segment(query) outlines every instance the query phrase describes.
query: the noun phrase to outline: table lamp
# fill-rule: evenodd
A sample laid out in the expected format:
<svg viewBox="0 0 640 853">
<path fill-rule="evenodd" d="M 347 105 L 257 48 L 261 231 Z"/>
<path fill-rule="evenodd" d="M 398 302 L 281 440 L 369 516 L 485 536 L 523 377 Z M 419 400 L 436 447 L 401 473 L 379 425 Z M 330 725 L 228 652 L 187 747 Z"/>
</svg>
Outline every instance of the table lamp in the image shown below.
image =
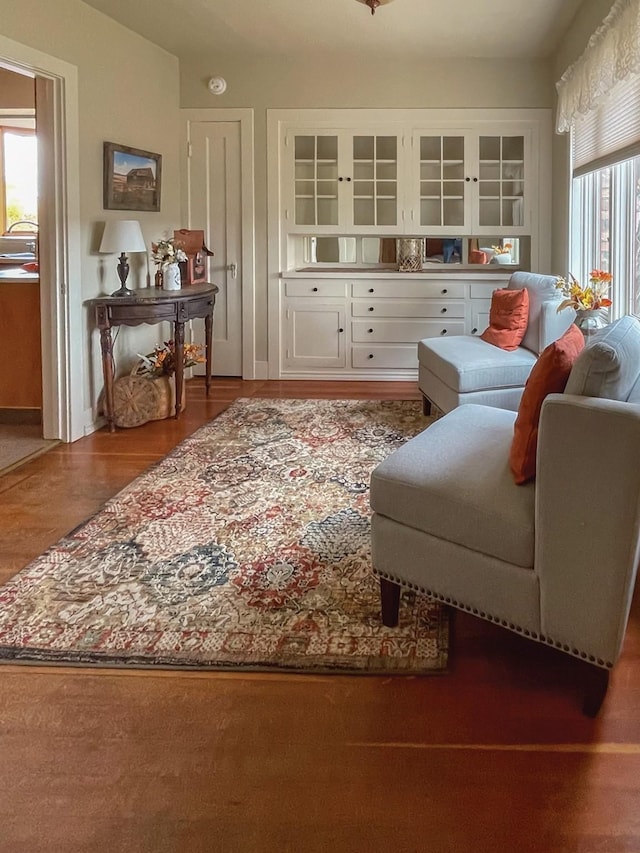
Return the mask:
<svg viewBox="0 0 640 853">
<path fill-rule="evenodd" d="M 106 222 L 99 250 L 102 253 L 120 253 L 119 262 L 117 266 L 118 275 L 121 282 L 121 287 L 110 295 L 115 297 L 128 296 L 134 292 L 125 286 L 129 270 L 128 260 L 126 252 L 146 252 L 147 249 L 139 222 L 135 220 L 116 220 Z"/>
</svg>

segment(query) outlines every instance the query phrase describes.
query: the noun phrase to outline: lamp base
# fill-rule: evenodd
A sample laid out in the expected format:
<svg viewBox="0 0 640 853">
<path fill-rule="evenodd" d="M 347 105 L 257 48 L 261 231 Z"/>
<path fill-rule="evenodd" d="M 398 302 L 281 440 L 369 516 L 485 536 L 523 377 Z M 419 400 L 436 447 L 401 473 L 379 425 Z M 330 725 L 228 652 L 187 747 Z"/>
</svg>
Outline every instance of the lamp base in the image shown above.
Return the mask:
<svg viewBox="0 0 640 853">
<path fill-rule="evenodd" d="M 133 291 L 127 287 L 123 284 L 118 290 L 110 294 L 111 297 L 127 297 L 133 295 Z"/>
<path fill-rule="evenodd" d="M 110 295 L 113 297 L 121 297 L 133 295 L 133 291 L 126 287 L 126 280 L 128 276 L 129 270 L 128 260 L 126 255 L 123 251 L 119 258 L 119 262 L 117 268 L 118 275 L 121 282 L 121 287 Z"/>
</svg>

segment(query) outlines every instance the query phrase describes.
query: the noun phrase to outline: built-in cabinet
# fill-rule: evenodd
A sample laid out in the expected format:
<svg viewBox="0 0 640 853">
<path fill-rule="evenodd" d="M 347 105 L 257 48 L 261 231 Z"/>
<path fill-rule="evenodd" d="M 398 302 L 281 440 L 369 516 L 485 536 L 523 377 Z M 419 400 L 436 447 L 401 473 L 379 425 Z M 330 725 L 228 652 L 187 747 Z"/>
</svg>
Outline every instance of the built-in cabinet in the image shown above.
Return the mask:
<svg viewBox="0 0 640 853">
<path fill-rule="evenodd" d="M 455 234 L 493 235 L 505 230 L 509 235 L 530 234 L 532 225 L 531 209 L 535 201 L 537 172 L 533 150 L 537 137 L 535 124 L 520 122 L 496 131 L 495 126 L 465 130 L 413 128 L 409 126 L 372 133 L 356 133 L 345 130 L 290 130 L 285 134 L 283 157 L 283 219 L 289 233 L 321 233 L 362 234 Z"/>
<path fill-rule="evenodd" d="M 516 255 L 515 263 L 537 272 L 549 272 L 552 119 L 550 110 L 278 110 L 268 111 L 269 185 L 269 374 L 271 378 L 315 377 L 393 379 L 417 377 L 417 341 L 430 337 L 480 333 L 488 326 L 491 292 L 507 283 L 512 270 L 495 264 L 481 267 L 471 263 L 471 246 L 478 248 L 473 259 L 487 257 L 482 248 L 513 237 L 525 250 Z M 388 267 L 387 249 L 395 247 L 392 239 L 380 239 L 378 249 L 364 248 L 367 236 L 386 238 L 410 236 L 465 244 L 462 264 L 429 264 L 420 272 L 403 273 Z M 338 262 L 334 265 L 310 249 L 323 238 L 337 238 Z M 356 238 L 356 250 L 344 240 L 344 259 L 339 238 Z M 365 266 L 365 255 L 376 254 L 373 265 Z M 350 264 L 347 255 L 358 259 Z"/>
<path fill-rule="evenodd" d="M 413 378 L 417 369 L 417 342 L 425 338 L 481 333 L 487 324 L 492 290 L 506 285 L 509 274 L 481 275 L 479 281 L 468 274 L 453 275 L 421 274 L 408 278 L 399 272 L 348 278 L 295 274 L 281 280 L 282 327 L 283 331 L 281 371 L 284 378 L 302 377 L 310 373 L 330 377 L 336 373 L 354 378 Z"/>
</svg>

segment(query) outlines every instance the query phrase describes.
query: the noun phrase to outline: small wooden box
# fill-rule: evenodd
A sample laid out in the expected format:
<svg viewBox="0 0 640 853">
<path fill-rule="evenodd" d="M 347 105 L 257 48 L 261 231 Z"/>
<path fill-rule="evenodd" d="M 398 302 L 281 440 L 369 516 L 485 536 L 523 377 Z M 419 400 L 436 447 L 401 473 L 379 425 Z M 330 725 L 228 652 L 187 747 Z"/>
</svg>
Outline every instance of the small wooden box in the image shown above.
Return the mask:
<svg viewBox="0 0 640 853">
<path fill-rule="evenodd" d="M 187 255 L 187 260 L 180 265 L 182 285 L 186 285 L 204 282 L 207 280 L 207 270 L 206 257 L 215 254 L 207 248 L 204 242 L 204 230 L 179 229 L 174 231 L 174 245 L 184 251 Z"/>
</svg>

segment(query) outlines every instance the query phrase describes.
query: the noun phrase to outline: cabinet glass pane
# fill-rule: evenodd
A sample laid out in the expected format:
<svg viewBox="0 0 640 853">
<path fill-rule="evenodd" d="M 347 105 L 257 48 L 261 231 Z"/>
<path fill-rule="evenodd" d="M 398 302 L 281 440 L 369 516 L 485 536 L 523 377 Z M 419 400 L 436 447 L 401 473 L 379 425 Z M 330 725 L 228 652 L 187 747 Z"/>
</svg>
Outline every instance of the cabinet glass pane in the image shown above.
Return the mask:
<svg viewBox="0 0 640 853">
<path fill-rule="evenodd" d="M 480 156 L 479 169 L 479 225 L 501 227 L 520 226 L 524 225 L 524 136 L 481 136 L 479 140 L 479 152 Z"/>
<path fill-rule="evenodd" d="M 398 139 L 394 136 L 359 136 L 353 136 L 353 221 L 355 226 L 396 226 L 398 218 L 397 202 L 398 194 Z"/>
<path fill-rule="evenodd" d="M 425 227 L 450 226 L 458 227 L 464 225 L 465 167 L 465 136 L 443 136 L 419 136 L 420 164 L 420 225 Z"/>
<path fill-rule="evenodd" d="M 464 160 L 464 137 L 443 137 L 442 144 L 442 156 L 443 160 Z"/>
<path fill-rule="evenodd" d="M 295 225 L 324 225 L 331 226 L 338 225 L 338 164 L 337 160 L 338 144 L 338 136 L 326 136 L 305 134 L 294 136 L 294 205 Z"/>
</svg>

